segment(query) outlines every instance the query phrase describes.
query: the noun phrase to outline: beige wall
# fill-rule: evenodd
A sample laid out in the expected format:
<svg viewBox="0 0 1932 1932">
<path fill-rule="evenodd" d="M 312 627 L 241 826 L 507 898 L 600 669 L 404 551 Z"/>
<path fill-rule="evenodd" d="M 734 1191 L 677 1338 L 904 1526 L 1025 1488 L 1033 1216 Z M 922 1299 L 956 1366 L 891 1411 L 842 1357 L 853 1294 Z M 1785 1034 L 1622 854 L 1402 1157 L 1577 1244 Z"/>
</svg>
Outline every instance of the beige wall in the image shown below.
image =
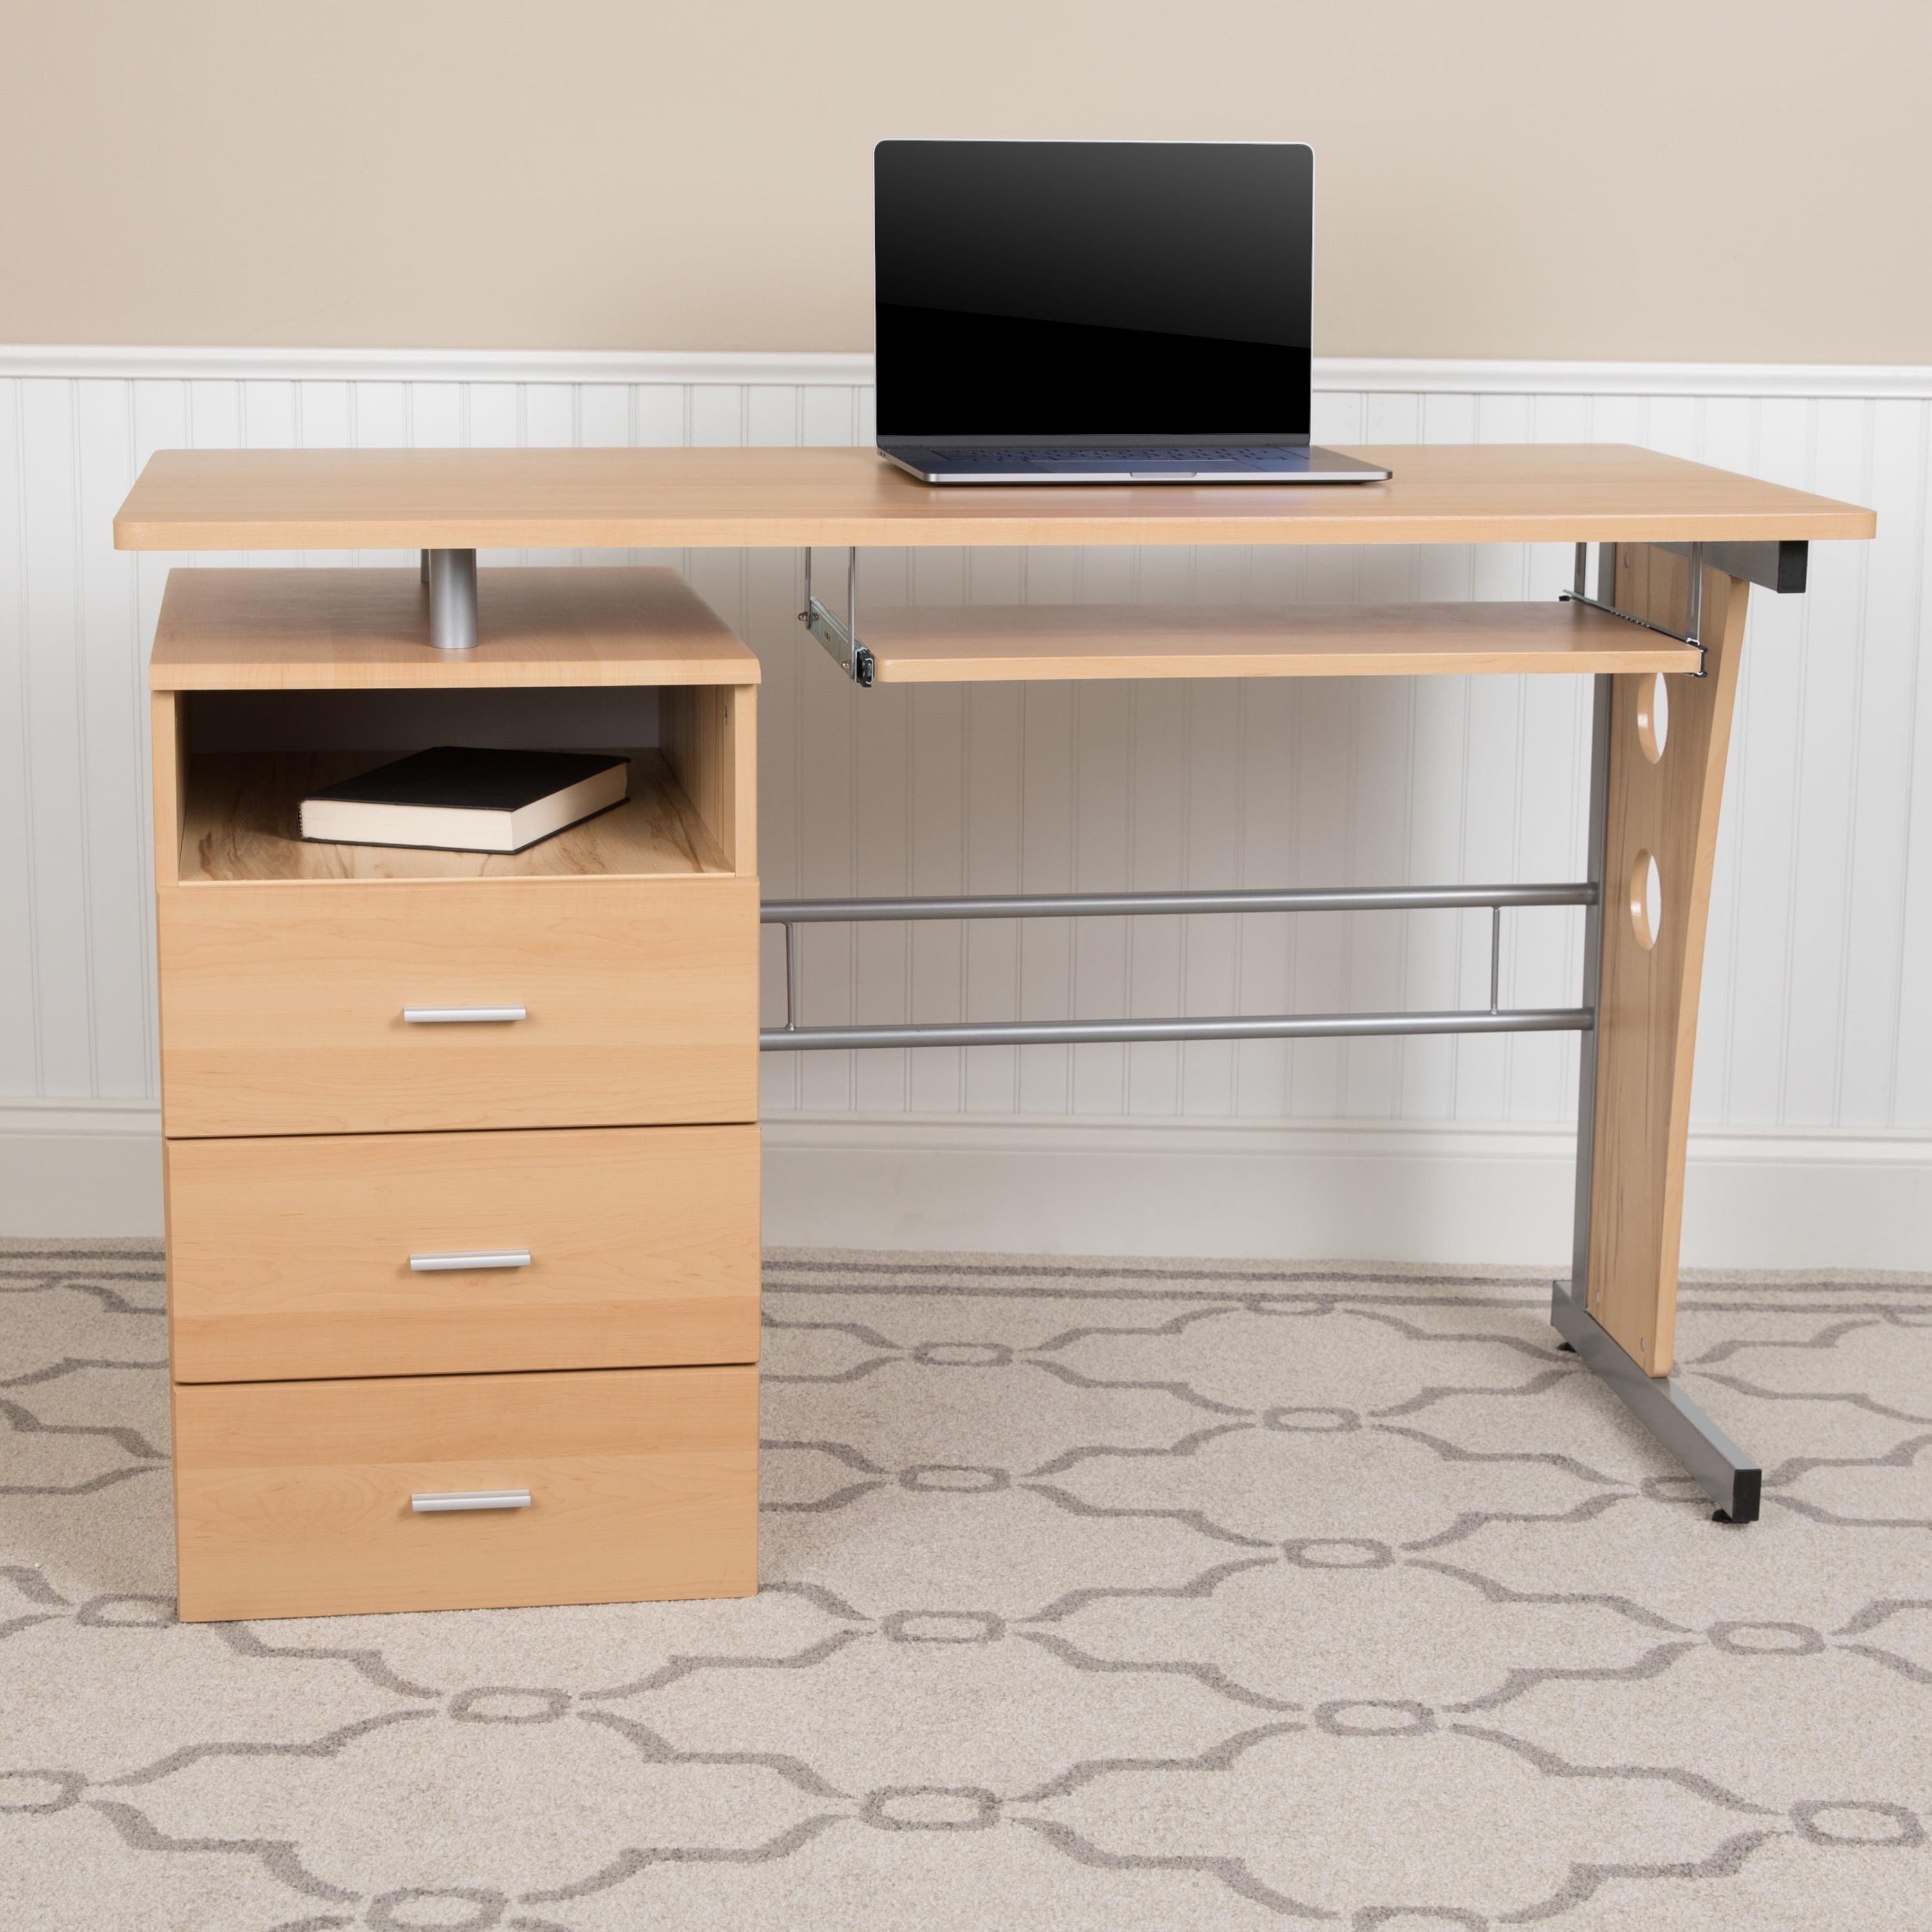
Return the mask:
<svg viewBox="0 0 1932 1932">
<path fill-rule="evenodd" d="M 0 340 L 298 346 L 850 349 L 869 346 L 868 154 L 884 134 L 1308 139 L 1318 154 L 1317 350 L 1331 354 L 1932 364 L 1932 262 L 1924 204 L 1932 178 L 1932 6 L 1925 0 L 0 0 Z"/>
</svg>

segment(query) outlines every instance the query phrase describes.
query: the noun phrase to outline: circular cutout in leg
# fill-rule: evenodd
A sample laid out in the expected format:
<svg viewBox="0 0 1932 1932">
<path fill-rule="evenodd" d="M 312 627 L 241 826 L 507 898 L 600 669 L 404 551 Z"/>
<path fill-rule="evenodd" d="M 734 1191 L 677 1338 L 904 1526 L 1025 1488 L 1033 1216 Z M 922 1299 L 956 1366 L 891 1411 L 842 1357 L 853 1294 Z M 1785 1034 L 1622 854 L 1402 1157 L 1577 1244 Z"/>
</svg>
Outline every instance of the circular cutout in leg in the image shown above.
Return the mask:
<svg viewBox="0 0 1932 1932">
<path fill-rule="evenodd" d="M 1647 952 L 1654 947 L 1662 928 L 1663 909 L 1660 874 L 1654 857 L 1646 850 L 1639 853 L 1631 872 L 1628 885 L 1629 914 L 1634 933 L 1639 945 Z"/>
<path fill-rule="evenodd" d="M 1646 759 L 1654 765 L 1660 761 L 1666 748 L 1669 730 L 1668 686 L 1662 674 L 1652 674 L 1640 684 L 1636 722 L 1639 745 Z"/>
</svg>

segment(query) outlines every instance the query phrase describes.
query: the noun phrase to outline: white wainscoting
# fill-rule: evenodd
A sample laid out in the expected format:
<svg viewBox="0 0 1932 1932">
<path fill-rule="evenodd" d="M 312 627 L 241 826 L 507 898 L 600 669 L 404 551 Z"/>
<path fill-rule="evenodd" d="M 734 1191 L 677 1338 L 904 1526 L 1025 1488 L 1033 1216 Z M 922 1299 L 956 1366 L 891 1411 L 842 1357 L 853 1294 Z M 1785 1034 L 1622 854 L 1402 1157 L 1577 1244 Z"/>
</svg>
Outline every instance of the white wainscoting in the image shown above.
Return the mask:
<svg viewBox="0 0 1932 1932">
<path fill-rule="evenodd" d="M 1814 547 L 1808 597 L 1755 596 L 1716 881 L 1697 1069 L 1688 1258 L 1720 1264 L 1932 1266 L 1932 676 L 1925 578 L 1932 472 L 1932 370 L 1330 362 L 1318 364 L 1315 434 L 1326 442 L 1631 441 L 1876 506 L 1876 544 Z M 146 455 L 164 446 L 864 443 L 872 434 L 868 363 L 861 356 L 381 353 L 0 348 L 0 1232 L 129 1232 L 154 1226 L 154 1031 L 142 668 L 169 562 L 112 552 L 110 516 Z M 1580 862 L 1586 695 L 1581 680 L 1478 680 L 852 689 L 798 627 L 796 553 L 635 554 L 678 566 L 762 658 L 761 838 L 767 894 L 980 891 L 1570 877 Z M 765 1065 L 770 1238 L 848 1243 L 1543 1261 L 1562 1252 L 1574 1042 L 1528 1037 L 770 1056 Z M 812 929 L 802 934 L 804 1016 L 814 1022 L 1450 1004 L 1486 997 L 1486 915 L 1417 914 Z M 866 601 L 1280 600 L 1546 596 L 1568 576 L 1567 551 L 1503 545 L 1478 549 L 876 551 L 862 560 Z M 1558 910 L 1505 918 L 1504 998 L 1553 1004 L 1574 996 L 1581 919 Z M 256 554 L 196 562 L 326 564 L 388 559 Z M 572 561 L 531 551 L 484 562 Z"/>
</svg>

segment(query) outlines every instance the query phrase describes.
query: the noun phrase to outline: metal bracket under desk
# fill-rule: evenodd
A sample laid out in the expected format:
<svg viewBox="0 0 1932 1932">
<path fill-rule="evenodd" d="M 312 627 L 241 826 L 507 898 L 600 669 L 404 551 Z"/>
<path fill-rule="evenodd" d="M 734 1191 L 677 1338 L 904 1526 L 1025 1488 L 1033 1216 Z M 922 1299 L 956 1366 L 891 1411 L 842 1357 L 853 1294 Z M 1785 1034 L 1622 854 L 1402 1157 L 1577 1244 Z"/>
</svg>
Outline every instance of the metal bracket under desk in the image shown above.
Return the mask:
<svg viewBox="0 0 1932 1932">
<path fill-rule="evenodd" d="M 812 586 L 812 548 L 805 548 L 804 607 L 798 617 L 843 671 L 860 686 L 870 688 L 874 682 L 875 666 L 872 652 L 857 640 L 857 579 L 858 552 L 856 547 L 848 548 L 846 616 L 842 623 L 814 596 Z"/>
<path fill-rule="evenodd" d="M 1654 547 L 1688 560 L 1685 628 L 1681 632 L 1634 616 L 1600 598 L 1606 590 L 1600 562 L 1598 598 L 1586 596 L 1588 544 L 1576 544 L 1573 587 L 1559 594 L 1560 601 L 1575 603 L 1685 644 L 1699 652 L 1700 664 L 1692 676 L 1703 678 L 1706 647 L 1702 640 L 1704 568 L 1707 566 L 1785 596 L 1804 592 L 1808 577 L 1808 545 L 1802 541 L 1770 542 L 1664 543 Z M 1614 546 L 1604 546 L 1605 557 L 1614 555 Z"/>
<path fill-rule="evenodd" d="M 1706 676 L 1706 649 L 1701 640 L 1703 595 L 1704 545 L 1699 542 L 1688 545 L 1689 568 L 1687 576 L 1685 628 L 1681 632 L 1636 616 L 1600 598 L 1610 588 L 1602 580 L 1604 566 L 1600 562 L 1598 598 L 1586 595 L 1588 544 L 1576 544 L 1573 586 L 1559 594 L 1559 602 L 1576 604 L 1685 645 L 1699 652 L 1698 667 L 1690 675 L 1701 679 Z M 1606 547 L 1606 558 L 1614 554 Z"/>
</svg>

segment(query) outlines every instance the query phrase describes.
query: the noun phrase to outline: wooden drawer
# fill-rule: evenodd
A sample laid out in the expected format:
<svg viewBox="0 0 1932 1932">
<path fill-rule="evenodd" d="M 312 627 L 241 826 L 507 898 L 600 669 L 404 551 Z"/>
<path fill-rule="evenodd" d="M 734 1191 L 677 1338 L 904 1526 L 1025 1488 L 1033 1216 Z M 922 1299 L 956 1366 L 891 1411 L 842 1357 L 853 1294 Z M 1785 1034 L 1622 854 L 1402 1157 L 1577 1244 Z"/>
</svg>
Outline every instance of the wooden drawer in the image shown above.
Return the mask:
<svg viewBox="0 0 1932 1932">
<path fill-rule="evenodd" d="M 170 886 L 159 895 L 164 1131 L 172 1137 L 752 1120 L 756 1118 L 758 883 L 754 878 L 593 878 L 264 883 Z M 404 1009 L 520 1007 L 527 1016 L 510 1023 L 409 1024 Z"/>
<path fill-rule="evenodd" d="M 265 1384 L 178 1384 L 173 1392 L 180 1616 L 194 1621 L 752 1594 L 756 1588 L 757 1370 L 739 1366 Z M 529 1507 L 418 1514 L 412 1496 L 527 1490 Z"/>
<path fill-rule="evenodd" d="M 754 1126 L 174 1141 L 166 1144 L 171 1360 L 176 1381 L 202 1382 L 752 1362 L 758 1357 L 759 1135 Z M 490 1252 L 530 1257 L 526 1266 L 411 1268 L 410 1262 Z"/>
</svg>

